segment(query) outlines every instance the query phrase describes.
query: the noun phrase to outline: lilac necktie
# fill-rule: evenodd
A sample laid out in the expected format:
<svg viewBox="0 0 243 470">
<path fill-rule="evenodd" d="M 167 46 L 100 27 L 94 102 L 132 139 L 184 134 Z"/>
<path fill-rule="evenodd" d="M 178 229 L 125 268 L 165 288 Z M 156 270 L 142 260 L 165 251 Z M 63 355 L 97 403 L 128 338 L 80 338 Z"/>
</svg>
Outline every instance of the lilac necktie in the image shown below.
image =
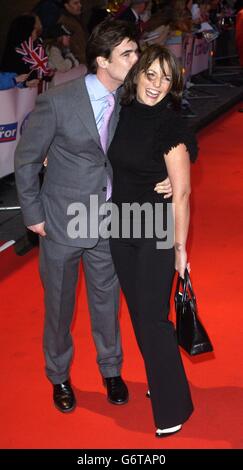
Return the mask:
<svg viewBox="0 0 243 470">
<path fill-rule="evenodd" d="M 103 115 L 103 120 L 102 125 L 100 131 L 100 139 L 102 147 L 105 153 L 107 149 L 108 137 L 109 123 L 112 113 L 114 109 L 115 102 L 113 94 L 109 94 L 106 99 L 107 103 L 107 107 Z"/>
<path fill-rule="evenodd" d="M 109 123 L 112 113 L 114 109 L 115 101 L 113 94 L 109 94 L 107 97 L 107 103 L 108 105 L 104 113 L 102 125 L 99 133 L 100 135 L 100 139 L 102 147 L 105 153 L 106 153 L 107 149 L 108 137 Z M 112 187 L 111 182 L 109 177 L 107 177 L 107 187 L 106 200 L 110 199 L 112 191 Z"/>
</svg>

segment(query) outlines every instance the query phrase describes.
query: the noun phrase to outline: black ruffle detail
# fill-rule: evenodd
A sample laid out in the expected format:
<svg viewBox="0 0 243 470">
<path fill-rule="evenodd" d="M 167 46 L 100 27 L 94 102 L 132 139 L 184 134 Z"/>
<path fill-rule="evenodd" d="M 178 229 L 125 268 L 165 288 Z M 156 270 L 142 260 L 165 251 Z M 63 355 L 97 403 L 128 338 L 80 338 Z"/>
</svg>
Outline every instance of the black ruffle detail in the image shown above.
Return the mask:
<svg viewBox="0 0 243 470">
<path fill-rule="evenodd" d="M 157 158 L 157 157 L 161 158 L 161 155 L 165 155 L 174 147 L 180 144 L 184 144 L 186 147 L 190 156 L 191 162 L 195 162 L 198 155 L 198 147 L 195 134 L 188 126 L 185 120 L 181 117 L 180 112 L 174 109 L 170 93 L 166 97 L 154 106 L 148 106 L 139 102 L 136 99 L 131 103 L 132 113 L 136 120 L 141 122 L 141 128 L 144 124 L 144 120 L 147 120 L 147 126 L 152 119 L 155 133 L 155 142 L 153 155 Z"/>
<path fill-rule="evenodd" d="M 162 149 L 163 155 L 167 155 L 171 149 L 181 144 L 185 145 L 189 154 L 191 162 L 195 162 L 197 158 L 199 150 L 195 134 L 192 130 L 188 128 L 187 124 L 179 114 L 168 109 L 167 120 L 165 115 L 163 121 L 160 121 L 156 130 L 157 137 L 156 141 L 158 141 L 156 145 L 158 149 Z"/>
<path fill-rule="evenodd" d="M 169 106 L 173 104 L 171 102 L 171 98 L 170 94 L 167 94 L 161 101 L 154 105 L 153 106 L 149 106 L 143 103 L 141 103 L 135 99 L 131 104 L 133 114 L 139 117 L 139 119 L 156 119 L 163 115 L 163 113 L 167 111 Z"/>
</svg>

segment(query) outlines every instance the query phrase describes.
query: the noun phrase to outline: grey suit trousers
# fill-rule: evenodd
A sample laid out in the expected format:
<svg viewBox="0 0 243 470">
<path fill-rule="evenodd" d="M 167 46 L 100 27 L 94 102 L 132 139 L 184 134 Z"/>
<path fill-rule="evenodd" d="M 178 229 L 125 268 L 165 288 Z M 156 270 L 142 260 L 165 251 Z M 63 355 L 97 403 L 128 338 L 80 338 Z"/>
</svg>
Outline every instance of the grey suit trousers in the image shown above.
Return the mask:
<svg viewBox="0 0 243 470">
<path fill-rule="evenodd" d="M 102 376 L 109 377 L 120 375 L 122 355 L 118 317 L 119 303 L 119 285 L 110 252 L 109 241 L 102 239 L 92 248 L 75 247 L 59 244 L 46 237 L 40 237 L 40 272 L 45 292 L 45 303 L 44 348 L 46 364 L 46 372 L 48 377 L 53 384 L 61 383 L 68 379 L 73 352 L 73 343 L 70 330 L 73 317 L 80 260 L 82 259 L 86 282 L 91 320 L 92 332 L 97 352 L 97 361 Z"/>
</svg>

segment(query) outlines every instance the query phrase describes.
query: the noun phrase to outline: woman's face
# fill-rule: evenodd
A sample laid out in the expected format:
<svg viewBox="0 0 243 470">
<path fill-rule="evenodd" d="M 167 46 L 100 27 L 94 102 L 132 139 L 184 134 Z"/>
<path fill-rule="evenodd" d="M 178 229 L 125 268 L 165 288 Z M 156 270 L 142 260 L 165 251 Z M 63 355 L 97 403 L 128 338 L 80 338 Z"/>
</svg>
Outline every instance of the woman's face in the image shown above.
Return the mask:
<svg viewBox="0 0 243 470">
<path fill-rule="evenodd" d="M 71 47 L 70 46 L 70 36 L 65 35 L 64 34 L 61 38 L 62 45 L 67 48 Z"/>
<path fill-rule="evenodd" d="M 191 11 L 193 3 L 193 2 L 194 1 L 190 0 L 186 2 L 186 8 Z"/>
<path fill-rule="evenodd" d="M 171 72 L 166 61 L 164 64 L 164 73 L 161 69 L 159 59 L 156 59 L 151 65 L 146 72 L 140 72 L 137 81 L 137 100 L 141 103 L 151 106 L 153 106 L 160 102 L 168 93 L 170 91 L 172 83 L 172 77 Z"/>
</svg>

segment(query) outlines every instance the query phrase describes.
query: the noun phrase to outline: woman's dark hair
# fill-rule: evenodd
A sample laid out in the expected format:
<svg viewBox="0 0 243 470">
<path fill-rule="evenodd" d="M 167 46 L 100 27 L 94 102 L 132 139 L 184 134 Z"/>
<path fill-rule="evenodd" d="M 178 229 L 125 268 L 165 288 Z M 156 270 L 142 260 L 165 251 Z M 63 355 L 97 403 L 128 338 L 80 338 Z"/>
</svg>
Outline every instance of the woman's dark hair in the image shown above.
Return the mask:
<svg viewBox="0 0 243 470">
<path fill-rule="evenodd" d="M 136 42 L 136 38 L 137 34 L 136 30 L 133 25 L 129 23 L 124 21 L 114 20 L 109 19 L 104 21 L 95 27 L 87 43 L 86 50 L 86 60 L 88 72 L 95 74 L 97 71 L 97 63 L 96 58 L 100 56 L 109 59 L 115 47 L 117 47 L 125 38 L 129 38 L 132 41 Z"/>
<path fill-rule="evenodd" d="M 136 96 L 137 83 L 137 79 L 140 73 L 145 72 L 149 69 L 154 61 L 158 59 L 159 60 L 162 72 L 166 75 L 164 68 L 166 62 L 168 66 L 171 74 L 171 87 L 169 91 L 174 107 L 178 108 L 180 104 L 182 95 L 183 85 L 182 70 L 175 56 L 165 47 L 158 45 L 152 45 L 143 51 L 138 61 L 133 66 L 126 77 L 123 88 L 123 93 L 121 101 L 121 104 L 126 105 L 130 104 Z"/>
<path fill-rule="evenodd" d="M 15 18 L 11 24 L 9 28 L 7 36 L 5 49 L 3 55 L 1 67 L 1 71 L 15 71 L 14 66 L 14 61 L 13 57 L 15 56 L 15 48 L 19 46 L 23 42 L 28 40 L 32 33 L 35 25 L 36 19 L 35 14 L 25 14 Z"/>
</svg>

